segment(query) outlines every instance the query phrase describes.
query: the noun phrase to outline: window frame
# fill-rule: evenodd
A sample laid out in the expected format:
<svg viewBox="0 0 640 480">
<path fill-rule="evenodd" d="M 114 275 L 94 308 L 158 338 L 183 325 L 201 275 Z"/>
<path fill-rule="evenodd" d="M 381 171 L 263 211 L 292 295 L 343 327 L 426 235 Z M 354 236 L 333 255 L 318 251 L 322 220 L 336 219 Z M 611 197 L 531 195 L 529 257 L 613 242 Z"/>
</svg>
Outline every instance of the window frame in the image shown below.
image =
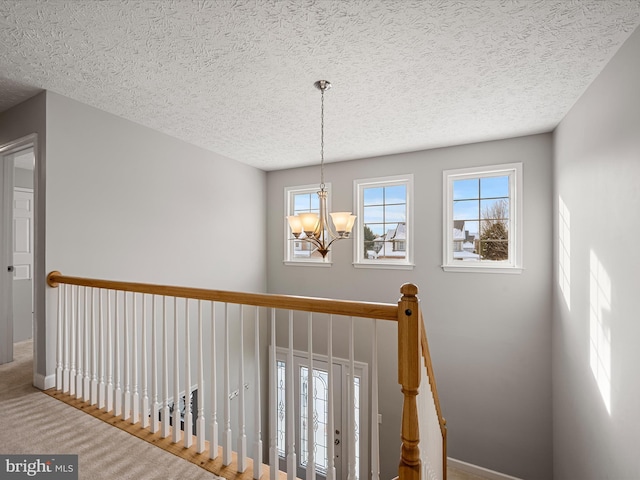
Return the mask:
<svg viewBox="0 0 640 480">
<path fill-rule="evenodd" d="M 288 222 L 286 217 L 293 214 L 293 199 L 295 194 L 306 194 L 311 193 L 316 195 L 320 188 L 319 184 L 312 184 L 308 185 L 290 186 L 284 188 L 284 215 L 283 219 L 284 225 L 284 257 L 283 264 L 291 266 L 308 266 L 331 267 L 332 263 L 331 258 L 331 249 L 328 253 L 325 259 L 321 258 L 296 258 L 293 256 L 294 242 Z M 325 189 L 327 192 L 327 206 L 329 213 L 331 210 L 331 184 L 326 182 Z"/>
<path fill-rule="evenodd" d="M 354 180 L 354 202 L 357 218 L 354 236 L 354 259 L 353 264 L 355 268 L 401 269 L 409 270 L 414 268 L 414 263 L 413 210 L 414 178 L 413 174 L 398 175 Z M 393 186 L 406 185 L 406 217 L 405 226 L 406 230 L 405 249 L 405 258 L 400 260 L 386 260 L 382 261 L 367 259 L 364 253 L 364 246 L 360 239 L 364 238 L 364 197 L 363 193 L 366 188 Z"/>
<path fill-rule="evenodd" d="M 518 274 L 522 272 L 523 268 L 523 166 L 521 162 L 447 170 L 443 171 L 443 259 L 442 270 L 449 272 L 503 273 Z M 503 261 L 468 262 L 454 261 L 453 255 L 453 181 L 462 180 L 487 178 L 507 175 L 509 187 L 509 212 L 508 229 L 510 233 L 509 246 L 509 260 Z"/>
</svg>

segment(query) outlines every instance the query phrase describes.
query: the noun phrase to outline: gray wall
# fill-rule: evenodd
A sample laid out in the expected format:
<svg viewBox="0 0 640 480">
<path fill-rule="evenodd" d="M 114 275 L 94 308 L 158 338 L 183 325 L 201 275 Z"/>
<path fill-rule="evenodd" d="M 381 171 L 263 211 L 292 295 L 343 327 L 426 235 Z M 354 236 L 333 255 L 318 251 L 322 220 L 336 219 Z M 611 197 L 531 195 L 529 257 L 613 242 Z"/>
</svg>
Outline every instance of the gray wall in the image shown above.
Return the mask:
<svg viewBox="0 0 640 480">
<path fill-rule="evenodd" d="M 268 287 L 270 292 L 388 302 L 397 302 L 401 283 L 412 282 L 419 286 L 439 390 L 449 429 L 449 456 L 511 475 L 533 479 L 551 479 L 551 312 L 550 289 L 552 253 L 552 178 L 552 139 L 550 134 L 539 135 L 326 165 L 326 180 L 332 184 L 332 210 L 353 209 L 353 179 L 413 173 L 415 185 L 415 269 L 411 271 L 356 269 L 352 266 L 352 246 L 350 241 L 335 243 L 332 268 L 289 266 L 283 265 L 284 217 L 284 187 L 313 183 L 319 179 L 319 169 L 315 167 L 268 172 Z M 444 169 L 505 163 L 524 162 L 524 271 L 522 275 L 442 272 L 442 224 L 443 210 L 442 173 Z M 399 456 L 400 394 L 397 382 L 397 352 L 394 325 L 382 325 L 380 335 L 381 359 L 380 387 L 382 478 L 395 477 Z"/>
<path fill-rule="evenodd" d="M 234 235 L 248 230 L 244 222 L 250 218 L 256 238 L 266 231 L 265 212 L 265 173 L 256 169 L 59 95 L 47 92 L 47 271 L 58 270 L 68 275 L 197 287 L 260 292 L 266 290 L 265 247 L 251 235 Z M 55 326 L 56 289 L 47 289 L 48 323 Z M 48 374 L 54 373 L 55 334 L 48 339 Z"/>
<path fill-rule="evenodd" d="M 35 201 L 35 216 L 34 223 L 36 224 L 35 241 L 34 277 L 36 281 L 34 287 L 35 344 L 34 348 L 35 358 L 35 370 L 34 381 L 37 386 L 44 387 L 44 380 L 47 370 L 45 350 L 45 344 L 47 337 L 47 325 L 45 315 L 45 229 L 36 227 L 40 223 L 44 225 L 46 209 L 45 161 L 46 155 L 46 93 L 43 92 L 0 114 L 0 144 L 5 144 L 32 134 L 37 135 L 37 144 L 35 152 L 35 171 L 34 175 Z"/>
<path fill-rule="evenodd" d="M 640 442 L 640 381 L 638 376 L 640 327 L 637 270 L 640 265 L 640 252 L 636 244 L 640 234 L 638 210 L 640 203 L 640 94 L 640 30 L 636 30 L 561 123 L 555 133 L 555 161 L 554 182 L 555 222 L 553 363 L 554 397 L 554 471 L 556 479 L 640 479 L 638 448 Z M 570 275 L 566 297 L 559 288 L 559 198 L 569 211 L 570 246 Z M 593 361 L 601 367 L 597 376 L 592 372 Z"/>
</svg>

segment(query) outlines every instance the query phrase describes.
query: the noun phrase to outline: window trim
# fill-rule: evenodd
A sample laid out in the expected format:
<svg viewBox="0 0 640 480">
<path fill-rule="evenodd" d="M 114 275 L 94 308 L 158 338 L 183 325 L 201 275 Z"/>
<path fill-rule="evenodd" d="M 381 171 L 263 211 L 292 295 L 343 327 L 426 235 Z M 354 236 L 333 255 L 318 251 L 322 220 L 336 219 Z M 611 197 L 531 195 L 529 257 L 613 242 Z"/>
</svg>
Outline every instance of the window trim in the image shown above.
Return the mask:
<svg viewBox="0 0 640 480">
<path fill-rule="evenodd" d="M 366 268 L 412 270 L 415 266 L 413 262 L 414 244 L 413 212 L 414 178 L 413 174 L 398 175 L 354 180 L 354 204 L 356 207 L 356 214 L 358 217 L 354 234 L 353 255 L 354 255 L 353 264 L 354 268 Z M 394 185 L 406 185 L 407 190 L 406 199 L 406 245 L 405 249 L 406 255 L 404 259 L 400 260 L 386 260 L 383 262 L 366 259 L 364 255 L 362 242 L 360 240 L 364 234 L 364 213 L 363 197 L 362 193 L 364 189 L 379 186 L 392 186 Z"/>
<path fill-rule="evenodd" d="M 444 271 L 452 272 L 499 273 L 518 274 L 523 271 L 523 168 L 521 161 L 514 163 L 446 170 L 443 171 L 443 263 L 441 267 Z M 506 174 L 509 178 L 509 197 L 510 201 L 509 226 L 511 237 L 509 244 L 509 256 L 510 260 L 501 262 L 474 263 L 470 262 L 453 262 L 453 180 L 493 177 Z"/>
<path fill-rule="evenodd" d="M 283 244 L 284 252 L 283 263 L 288 266 L 307 266 L 328 267 L 332 267 L 331 255 L 331 251 L 327 254 L 326 258 L 303 258 L 297 259 L 292 256 L 292 249 L 289 242 L 293 242 L 289 225 L 286 217 L 292 214 L 293 209 L 292 206 L 293 195 L 303 193 L 317 193 L 320 189 L 319 184 L 307 184 L 309 185 L 290 186 L 284 188 L 284 214 L 283 218 L 284 226 L 284 240 Z M 327 205 L 328 211 L 331 211 L 331 184 L 326 182 L 325 189 L 327 192 Z"/>
</svg>

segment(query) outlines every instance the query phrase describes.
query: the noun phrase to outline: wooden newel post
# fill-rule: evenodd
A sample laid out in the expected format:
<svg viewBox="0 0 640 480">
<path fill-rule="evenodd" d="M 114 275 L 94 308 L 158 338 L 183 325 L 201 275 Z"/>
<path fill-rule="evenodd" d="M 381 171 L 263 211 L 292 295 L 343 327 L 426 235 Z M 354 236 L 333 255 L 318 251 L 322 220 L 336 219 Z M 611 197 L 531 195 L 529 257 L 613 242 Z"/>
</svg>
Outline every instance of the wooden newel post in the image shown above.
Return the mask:
<svg viewBox="0 0 640 480">
<path fill-rule="evenodd" d="M 421 466 L 419 443 L 419 432 L 417 402 L 416 398 L 420 384 L 420 358 L 419 305 L 417 296 L 418 288 L 412 284 L 404 284 L 401 288 L 402 296 L 398 303 L 398 379 L 404 398 L 401 431 L 401 458 L 398 471 L 400 480 L 420 480 Z"/>
</svg>

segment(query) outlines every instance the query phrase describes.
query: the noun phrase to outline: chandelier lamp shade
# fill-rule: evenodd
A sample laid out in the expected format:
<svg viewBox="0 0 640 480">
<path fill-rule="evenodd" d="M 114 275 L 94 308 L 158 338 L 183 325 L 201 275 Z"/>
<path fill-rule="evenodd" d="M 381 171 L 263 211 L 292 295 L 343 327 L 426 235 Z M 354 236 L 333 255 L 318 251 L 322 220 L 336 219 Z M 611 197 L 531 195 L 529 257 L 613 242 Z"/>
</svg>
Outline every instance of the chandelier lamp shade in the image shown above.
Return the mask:
<svg viewBox="0 0 640 480">
<path fill-rule="evenodd" d="M 328 213 L 327 200 L 327 192 L 324 180 L 324 97 L 325 91 L 331 88 L 331 83 L 325 80 L 321 80 L 314 83 L 315 87 L 321 91 L 321 176 L 320 189 L 317 193 L 319 198 L 319 213 L 301 213 L 297 215 L 291 215 L 287 217 L 288 223 L 295 240 L 308 242 L 313 245 L 316 251 L 325 259 L 332 244 L 337 240 L 349 238 L 356 219 L 355 215 L 350 212 L 336 212 Z M 333 225 L 329 221 L 328 214 L 331 218 Z"/>
</svg>

